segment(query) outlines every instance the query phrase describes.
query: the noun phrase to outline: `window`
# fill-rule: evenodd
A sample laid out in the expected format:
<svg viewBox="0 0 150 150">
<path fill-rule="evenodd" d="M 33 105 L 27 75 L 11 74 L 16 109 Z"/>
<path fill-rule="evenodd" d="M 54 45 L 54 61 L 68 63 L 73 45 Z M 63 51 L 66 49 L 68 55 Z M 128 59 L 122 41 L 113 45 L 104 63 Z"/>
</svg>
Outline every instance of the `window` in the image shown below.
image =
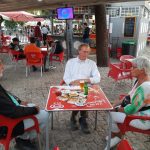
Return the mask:
<svg viewBox="0 0 150 150">
<path fill-rule="evenodd" d="M 135 26 L 135 17 L 127 17 L 129 18 L 125 18 L 125 22 L 124 31 L 124 36 L 127 37 L 133 37 L 134 36 Z"/>
</svg>

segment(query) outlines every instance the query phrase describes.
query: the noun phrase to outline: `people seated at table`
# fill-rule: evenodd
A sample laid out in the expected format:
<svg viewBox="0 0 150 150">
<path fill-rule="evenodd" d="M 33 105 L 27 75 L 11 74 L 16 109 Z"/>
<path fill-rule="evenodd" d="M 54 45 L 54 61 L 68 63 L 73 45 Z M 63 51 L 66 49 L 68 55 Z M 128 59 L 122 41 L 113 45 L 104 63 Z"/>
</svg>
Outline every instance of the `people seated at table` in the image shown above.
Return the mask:
<svg viewBox="0 0 150 150">
<path fill-rule="evenodd" d="M 19 39 L 16 37 L 12 39 L 12 41 L 9 46 L 10 49 L 20 52 L 19 57 L 20 58 L 25 58 L 25 55 L 23 53 L 23 46 L 21 45 L 19 45 Z"/>
<path fill-rule="evenodd" d="M 0 114 L 11 118 L 19 118 L 24 116 L 33 115 L 38 119 L 40 130 L 41 128 L 41 132 L 45 130 L 47 120 L 49 115 L 48 114 L 45 110 L 41 110 L 37 105 L 20 100 L 20 99 L 9 92 L 0 84 Z M 32 139 L 33 141 L 36 137 L 36 136 L 35 132 L 25 132 L 24 134 L 24 129 L 26 129 L 33 125 L 33 121 L 30 119 L 26 119 L 22 121 L 24 122 L 19 123 L 13 131 L 14 134 L 17 135 L 19 134 L 20 136 L 16 138 L 16 142 L 18 146 L 22 146 L 17 148 L 23 149 L 22 145 L 19 145 L 24 143 L 23 147 L 24 146 L 28 149 L 32 148 L 32 146 L 34 147 L 31 142 Z M 6 135 L 8 130 L 4 130 L 7 132 L 3 132 L 5 127 L 4 126 L 0 126 L 0 136 L 2 137 Z M 0 59 L 0 77 L 4 76 L 3 75 L 4 67 Z"/>
<path fill-rule="evenodd" d="M 110 146 L 112 147 L 119 143 L 121 140 L 121 136 L 120 131 L 117 125 L 117 123 L 123 123 L 127 115 L 135 114 L 141 116 L 149 116 L 150 114 L 150 107 L 149 109 L 150 103 L 150 60 L 147 58 L 143 56 L 141 56 L 136 58 L 131 61 L 133 67 L 132 68 L 131 73 L 133 77 L 137 78 L 137 82 L 129 93 L 129 95 L 122 101 L 115 101 L 114 105 L 114 109 L 111 113 L 112 121 L 112 135 L 111 142 Z M 145 130 L 150 129 L 150 121 L 145 121 L 137 119 L 130 121 L 130 125 L 136 128 L 142 129 Z"/>
<path fill-rule="evenodd" d="M 56 40 L 54 41 L 50 41 L 49 43 L 51 55 L 54 54 L 59 54 L 64 51 L 63 47 L 60 41 Z"/>
<path fill-rule="evenodd" d="M 79 55 L 75 58 L 71 59 L 67 62 L 63 79 L 67 85 L 79 85 L 80 81 L 83 80 L 89 84 L 96 84 L 100 82 L 101 77 L 95 62 L 92 60 L 88 59 L 88 56 L 90 52 L 90 48 L 88 44 L 81 44 L 78 49 L 78 51 Z M 79 121 L 81 128 L 82 132 L 87 134 L 90 133 L 86 119 L 88 116 L 88 115 L 87 111 L 80 111 L 81 118 L 80 116 Z M 76 118 L 79 111 L 73 111 L 70 119 L 71 123 L 71 128 L 72 130 L 76 130 L 78 129 L 77 122 Z"/>
<path fill-rule="evenodd" d="M 63 52 L 64 51 L 61 41 L 55 40 L 56 41 L 51 41 L 49 42 L 50 50 L 50 57 L 58 57 L 53 55 L 55 54 L 59 54 Z M 51 68 L 56 68 L 56 67 L 52 65 L 52 66 L 49 67 Z"/>
<path fill-rule="evenodd" d="M 37 53 L 41 53 L 41 49 L 38 47 L 37 47 L 35 43 L 36 39 L 34 37 L 30 37 L 30 44 L 26 45 L 24 49 L 24 54 L 26 55 L 28 53 L 32 52 Z M 44 71 L 48 71 L 48 69 L 46 69 L 46 58 L 44 58 Z M 38 69 L 34 66 L 32 66 L 34 72 L 35 71 Z"/>
</svg>

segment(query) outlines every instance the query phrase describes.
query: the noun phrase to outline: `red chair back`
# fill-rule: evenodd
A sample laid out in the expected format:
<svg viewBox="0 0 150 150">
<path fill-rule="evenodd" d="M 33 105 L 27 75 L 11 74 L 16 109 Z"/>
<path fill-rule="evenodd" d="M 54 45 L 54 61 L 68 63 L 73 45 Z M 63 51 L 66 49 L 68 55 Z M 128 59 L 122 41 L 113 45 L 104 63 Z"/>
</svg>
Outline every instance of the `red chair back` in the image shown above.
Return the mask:
<svg viewBox="0 0 150 150">
<path fill-rule="evenodd" d="M 64 52 L 59 53 L 61 54 L 50 54 L 50 59 L 51 63 L 53 61 L 61 62 L 62 63 L 64 59 Z"/>
<path fill-rule="evenodd" d="M 146 130 L 139 129 L 132 126 L 130 124 L 131 121 L 136 119 L 147 120 L 148 121 L 149 120 L 150 122 L 150 116 L 142 116 L 128 115 L 125 119 L 124 123 L 120 124 L 118 122 L 118 126 L 119 128 L 121 133 L 124 134 L 126 134 L 124 133 L 129 131 L 141 133 L 150 135 L 150 129 Z"/>
<path fill-rule="evenodd" d="M 110 69 L 108 73 L 108 77 L 110 77 L 114 79 L 116 81 L 126 79 L 131 79 L 132 81 L 131 70 L 129 69 L 124 69 L 120 68 L 120 64 L 109 64 L 109 67 Z"/>
<path fill-rule="evenodd" d="M 0 49 L 0 53 L 9 53 L 10 50 L 9 46 L 2 46 Z"/>
<path fill-rule="evenodd" d="M 57 146 L 55 146 L 53 150 L 59 150 L 61 149 Z"/>
<path fill-rule="evenodd" d="M 38 66 L 42 66 L 44 62 L 43 61 L 43 54 L 39 53 L 31 52 L 29 53 L 27 53 L 26 56 L 26 61 L 27 65 L 32 66 L 33 65 Z"/>
<path fill-rule="evenodd" d="M 17 124 L 25 119 L 32 119 L 34 121 L 34 125 L 29 128 L 28 128 L 24 131 L 30 131 L 34 129 L 35 129 L 38 134 L 40 132 L 39 127 L 38 121 L 35 116 L 32 115 L 19 118 L 14 119 L 6 117 L 2 115 L 0 115 L 0 126 L 4 126 L 7 127 L 7 132 L 6 137 L 0 139 L 0 142 L 3 146 L 4 144 L 5 150 L 9 150 L 10 141 L 11 141 L 13 137 L 12 138 L 12 133 L 14 128 Z"/>
<path fill-rule="evenodd" d="M 127 60 L 127 59 L 131 59 L 136 58 L 134 56 L 130 55 L 122 55 L 120 58 L 121 64 L 122 62 L 122 67 L 126 69 L 130 69 L 132 67 L 132 63 L 128 61 Z"/>
<path fill-rule="evenodd" d="M 19 62 L 17 61 L 22 60 L 26 58 L 20 58 L 20 55 L 24 55 L 23 52 L 18 51 L 14 50 L 9 49 L 11 50 L 9 51 L 12 56 L 12 61 Z"/>
<path fill-rule="evenodd" d="M 127 140 L 123 139 L 117 146 L 117 150 L 133 150 L 133 149 L 130 145 Z"/>
<path fill-rule="evenodd" d="M 64 80 L 62 79 L 59 84 L 59 85 L 63 86 L 62 85 L 66 84 Z"/>
</svg>

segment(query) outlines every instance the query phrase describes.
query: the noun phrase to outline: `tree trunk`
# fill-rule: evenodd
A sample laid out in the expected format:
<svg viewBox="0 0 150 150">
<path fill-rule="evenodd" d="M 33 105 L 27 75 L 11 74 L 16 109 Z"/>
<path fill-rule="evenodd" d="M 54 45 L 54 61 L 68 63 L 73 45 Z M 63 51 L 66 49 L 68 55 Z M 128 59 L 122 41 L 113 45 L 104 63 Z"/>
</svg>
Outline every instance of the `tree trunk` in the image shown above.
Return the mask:
<svg viewBox="0 0 150 150">
<path fill-rule="evenodd" d="M 108 54 L 108 35 L 106 20 L 106 16 L 105 5 L 99 5 L 95 6 L 95 14 L 96 30 L 96 49 L 97 61 L 97 65 L 101 67 L 105 67 L 108 66 L 109 59 Z"/>
</svg>

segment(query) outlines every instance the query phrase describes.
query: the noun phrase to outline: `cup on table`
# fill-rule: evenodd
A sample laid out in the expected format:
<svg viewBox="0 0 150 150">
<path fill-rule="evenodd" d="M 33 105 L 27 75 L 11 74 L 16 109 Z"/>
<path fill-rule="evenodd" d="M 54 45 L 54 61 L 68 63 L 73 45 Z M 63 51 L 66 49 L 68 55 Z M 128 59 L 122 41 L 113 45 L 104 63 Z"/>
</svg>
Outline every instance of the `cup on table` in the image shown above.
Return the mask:
<svg viewBox="0 0 150 150">
<path fill-rule="evenodd" d="M 83 91 L 84 85 L 84 80 L 80 80 L 80 85 L 81 91 Z"/>
</svg>

